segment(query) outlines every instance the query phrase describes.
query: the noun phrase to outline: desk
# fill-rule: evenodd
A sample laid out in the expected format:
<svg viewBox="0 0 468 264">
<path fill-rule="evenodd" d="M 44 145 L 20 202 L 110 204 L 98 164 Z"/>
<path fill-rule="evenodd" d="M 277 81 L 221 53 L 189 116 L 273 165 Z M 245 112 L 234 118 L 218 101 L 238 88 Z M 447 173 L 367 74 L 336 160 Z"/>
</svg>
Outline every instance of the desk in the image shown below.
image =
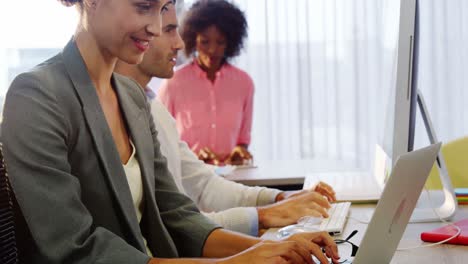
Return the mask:
<svg viewBox="0 0 468 264">
<path fill-rule="evenodd" d="M 226 176 L 226 179 L 251 186 L 266 186 L 270 187 L 283 186 L 293 186 L 297 189 L 301 189 L 304 182 L 305 176 L 309 173 L 332 171 L 356 171 L 357 169 L 354 164 L 342 162 L 326 160 L 285 160 L 280 161 L 256 161 L 257 168 L 240 169 L 236 170 L 230 175 Z"/>
<path fill-rule="evenodd" d="M 468 257 L 468 246 L 444 244 L 445 245 L 438 245 L 433 247 L 413 249 L 404 251 L 396 251 L 391 263 L 393 264 L 420 263 L 451 263 L 458 264 L 467 263 Z M 334 238 L 344 238 L 354 230 L 360 231 L 350 240 L 358 245 L 364 236 L 367 224 L 361 223 L 355 219 L 366 222 L 370 220 L 372 214 L 375 208 L 376 204 L 360 204 L 356 205 L 352 204 L 351 213 L 342 236 L 337 236 Z M 446 225 L 440 222 L 432 223 L 409 223 L 400 242 L 399 248 L 414 247 L 425 243 L 420 240 L 420 233 L 426 231 Z M 453 220 L 454 222 L 463 219 L 468 218 L 468 205 L 460 206 Z M 275 235 L 276 229 L 271 229 L 261 237 L 267 239 L 276 239 Z M 435 192 L 430 196 L 435 196 L 436 201 L 441 199 L 441 192 Z M 425 201 L 420 201 L 417 206 L 426 207 Z"/>
</svg>

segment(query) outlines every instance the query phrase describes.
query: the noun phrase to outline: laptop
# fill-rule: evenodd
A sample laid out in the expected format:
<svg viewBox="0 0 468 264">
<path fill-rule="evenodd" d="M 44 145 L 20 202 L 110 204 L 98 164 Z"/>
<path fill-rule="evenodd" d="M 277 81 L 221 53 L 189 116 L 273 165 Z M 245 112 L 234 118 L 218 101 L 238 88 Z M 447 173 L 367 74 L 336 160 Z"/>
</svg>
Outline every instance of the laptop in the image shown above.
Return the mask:
<svg viewBox="0 0 468 264">
<path fill-rule="evenodd" d="M 373 215 L 362 240 L 353 263 L 390 263 L 412 214 L 427 178 L 434 163 L 441 146 L 441 142 L 425 148 L 401 155 L 395 164 L 392 174 L 387 182 Z"/>
<path fill-rule="evenodd" d="M 419 150 L 404 154 L 397 160 L 387 183 L 383 191 L 371 221 L 364 237 L 362 245 L 365 249 L 359 250 L 364 252 L 363 255 L 368 250 L 366 244 L 371 244 L 369 248 L 379 244 L 386 245 L 392 238 L 397 245 L 413 211 L 435 160 L 441 145 L 442 144 L 438 143 Z M 283 237 L 279 229 L 269 229 L 261 238 L 275 240 Z M 377 255 L 380 256 L 380 251 L 384 252 L 389 249 L 382 246 L 386 249 L 377 250 Z M 371 263 L 381 263 L 379 262 L 368 262 Z M 327 230 L 317 230 L 321 232 Z M 380 238 L 385 238 L 380 242 Z M 390 235 L 386 234 L 390 231 Z"/>
</svg>

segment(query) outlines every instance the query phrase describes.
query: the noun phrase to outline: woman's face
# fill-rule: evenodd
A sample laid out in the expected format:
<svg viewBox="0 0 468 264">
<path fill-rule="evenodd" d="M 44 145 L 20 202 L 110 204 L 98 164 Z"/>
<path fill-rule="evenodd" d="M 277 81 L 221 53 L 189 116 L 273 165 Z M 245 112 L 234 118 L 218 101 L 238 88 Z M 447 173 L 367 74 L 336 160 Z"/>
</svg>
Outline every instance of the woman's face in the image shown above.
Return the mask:
<svg viewBox="0 0 468 264">
<path fill-rule="evenodd" d="M 220 32 L 217 27 L 213 25 L 207 28 L 201 32 L 196 35 L 196 50 L 198 53 L 197 59 L 199 63 L 204 69 L 211 70 L 218 70 L 223 62 L 224 58 L 225 51 L 227 46 L 226 38 L 223 33 Z"/>
<path fill-rule="evenodd" d="M 149 43 L 155 36 L 159 36 L 161 32 L 161 9 L 169 0 L 85 0 L 85 8 L 88 21 L 87 25 L 89 31 L 93 33 L 97 43 L 103 53 L 110 57 L 116 57 L 130 64 L 135 64 L 141 62 L 144 52 L 149 48 Z"/>
</svg>

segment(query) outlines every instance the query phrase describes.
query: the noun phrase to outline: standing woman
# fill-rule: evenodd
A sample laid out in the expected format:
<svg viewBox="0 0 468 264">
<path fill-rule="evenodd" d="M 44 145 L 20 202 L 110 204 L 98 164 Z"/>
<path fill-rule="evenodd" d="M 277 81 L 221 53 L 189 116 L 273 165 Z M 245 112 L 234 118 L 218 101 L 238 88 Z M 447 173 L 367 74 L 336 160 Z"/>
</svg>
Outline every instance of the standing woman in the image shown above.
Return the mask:
<svg viewBox="0 0 468 264">
<path fill-rule="evenodd" d="M 185 52 L 187 56 L 193 56 L 193 60 L 186 64 L 176 71 L 173 78 L 164 82 L 158 91 L 158 97 L 166 106 L 176 120 L 178 129 L 182 140 L 186 141 L 199 158 L 209 163 L 216 163 L 221 162 L 233 164 L 243 164 L 253 158 L 247 149 L 250 143 L 252 119 L 254 86 L 252 80 L 247 73 L 232 65 L 229 61 L 238 55 L 242 49 L 247 35 L 247 22 L 243 13 L 239 8 L 225 0 L 199 0 L 190 8 L 183 22 L 181 35 L 185 43 Z"/>
<path fill-rule="evenodd" d="M 325 264 L 326 260 L 317 244 L 325 246 L 328 255 L 336 255 L 336 246 L 327 234 L 317 233 L 294 238 L 297 242 L 266 243 L 254 238 L 227 232 L 210 222 L 200 214 L 190 199 L 179 193 L 160 151 L 157 135 L 143 91 L 135 82 L 112 72 L 118 59 L 134 64 L 140 62 L 152 39 L 160 35 L 160 16 L 174 0 L 60 0 L 67 5 L 76 5 L 81 15 L 79 24 L 73 38 L 59 54 L 26 73 L 19 75 L 13 82 L 6 96 L 2 129 L 4 157 L 13 189 L 24 219 L 17 218 L 16 232 L 21 239 L 19 254 L 21 263 L 113 264 L 118 263 L 154 264 L 159 263 L 253 263 L 271 263 L 275 261 L 297 263 L 310 262 L 310 254 L 318 255 Z M 224 257 L 218 260 L 196 259 L 173 259 L 179 257 Z"/>
</svg>

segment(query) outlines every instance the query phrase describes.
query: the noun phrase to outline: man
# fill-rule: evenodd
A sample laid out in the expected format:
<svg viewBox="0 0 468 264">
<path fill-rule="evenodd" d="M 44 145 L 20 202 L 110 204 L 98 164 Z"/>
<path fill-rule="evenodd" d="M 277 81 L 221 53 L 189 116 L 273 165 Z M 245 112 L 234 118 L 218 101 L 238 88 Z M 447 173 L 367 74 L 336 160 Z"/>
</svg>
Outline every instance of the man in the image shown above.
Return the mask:
<svg viewBox="0 0 468 264">
<path fill-rule="evenodd" d="M 278 190 L 259 187 L 249 187 L 229 181 L 215 174 L 211 168 L 198 159 L 185 142 L 181 141 L 177 131 L 174 119 L 160 102 L 151 98 L 155 98 L 147 86 L 152 77 L 169 78 L 173 77 L 177 53 L 184 45 L 177 29 L 178 25 L 175 9 L 174 7 L 163 15 L 163 23 L 162 34 L 154 39 L 141 64 L 137 65 L 128 65 L 120 61 L 115 70 L 137 81 L 145 90 L 151 103 L 152 113 L 161 146 L 161 151 L 168 161 L 169 168 L 180 191 L 188 195 L 209 218 L 228 229 L 251 235 L 258 236 L 262 229 L 284 226 L 295 223 L 301 216 L 310 215 L 328 217 L 326 209 L 331 206 L 325 197 L 330 201 L 335 201 L 335 194 L 332 188 L 324 183 L 318 183 L 313 191 L 282 192 Z"/>
</svg>

